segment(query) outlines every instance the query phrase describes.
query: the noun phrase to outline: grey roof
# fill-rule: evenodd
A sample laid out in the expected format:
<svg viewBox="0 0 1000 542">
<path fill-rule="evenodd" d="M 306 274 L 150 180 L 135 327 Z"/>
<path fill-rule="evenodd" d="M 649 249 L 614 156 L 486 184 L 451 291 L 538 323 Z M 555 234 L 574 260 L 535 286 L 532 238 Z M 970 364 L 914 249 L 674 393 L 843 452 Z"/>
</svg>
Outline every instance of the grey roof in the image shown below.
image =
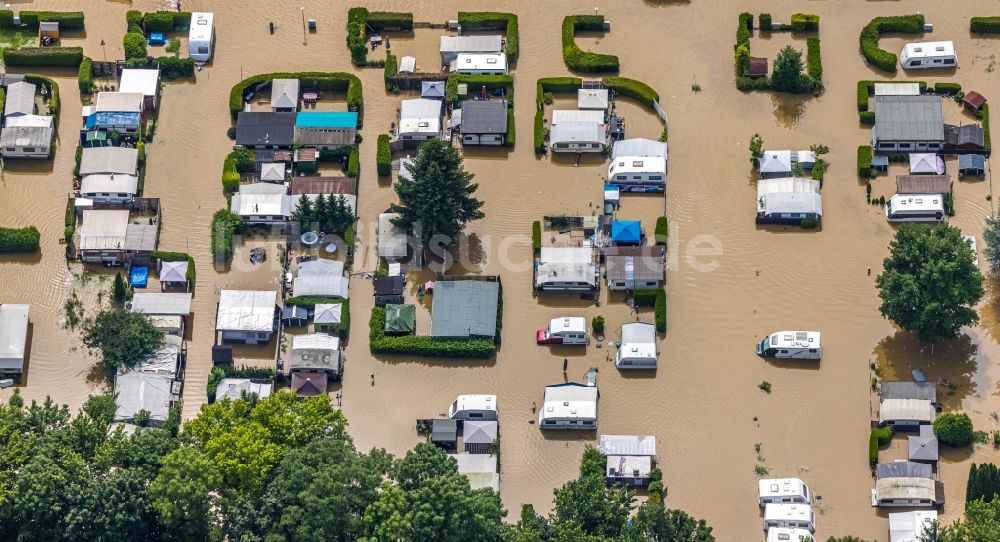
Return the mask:
<svg viewBox="0 0 1000 542">
<path fill-rule="evenodd" d="M 453 337 L 466 338 L 474 336 L 483 337 L 494 337 L 496 333 L 497 311 L 499 296 L 499 282 L 476 280 L 458 280 L 456 281 L 436 281 L 433 295 L 431 333 L 432 337 Z"/>
<path fill-rule="evenodd" d="M 896 179 L 896 190 L 897 194 L 947 194 L 951 192 L 951 187 L 950 176 L 946 175 L 898 175 Z"/>
<path fill-rule="evenodd" d="M 908 478 L 926 478 L 930 479 L 932 476 L 932 466 L 925 464 L 906 461 L 895 461 L 897 462 L 885 463 L 876 465 L 876 475 L 878 479 L 903 477 Z"/>
<path fill-rule="evenodd" d="M 298 104 L 299 91 L 300 83 L 298 79 L 273 79 L 271 89 L 271 108 L 297 108 Z"/>
<path fill-rule="evenodd" d="M 339 338 L 321 333 L 301 335 L 293 337 L 291 352 L 289 358 L 289 371 L 305 370 L 314 371 L 323 371 L 336 375 L 340 373 L 341 365 L 341 352 L 339 348 Z"/>
<path fill-rule="evenodd" d="M 270 395 L 273 387 L 271 383 L 265 383 L 253 382 L 247 378 L 224 378 L 218 385 L 216 390 L 215 401 L 217 402 L 225 398 L 233 400 L 237 400 L 241 398 L 244 391 L 250 394 L 255 394 L 260 398 L 265 398 Z"/>
<path fill-rule="evenodd" d="M 985 158 L 983 155 L 971 154 L 959 155 L 959 169 L 962 170 L 970 169 L 983 170 L 985 169 Z"/>
<path fill-rule="evenodd" d="M 138 171 L 138 153 L 136 148 L 112 147 L 97 147 L 93 148 L 84 148 L 82 152 L 79 171 L 81 177 L 93 174 L 114 174 L 137 175 Z"/>
<path fill-rule="evenodd" d="M 947 141 L 948 145 L 973 145 L 979 147 L 984 147 L 985 143 L 985 137 L 983 127 L 973 124 L 967 124 L 962 126 L 944 125 L 945 137 Z"/>
<path fill-rule="evenodd" d="M 919 436 L 908 436 L 908 458 L 912 461 L 932 461 L 936 462 L 939 458 L 939 450 L 938 441 L 933 431 L 933 427 L 929 425 L 921 425 Z"/>
<path fill-rule="evenodd" d="M 432 422 L 432 433 L 431 440 L 434 442 L 448 442 L 454 444 L 457 439 L 457 420 L 447 419 L 434 419 Z"/>
<path fill-rule="evenodd" d="M 497 100 L 471 100 L 463 102 L 461 132 L 463 134 L 485 134 L 490 133 L 505 134 L 507 130 L 507 105 L 505 101 Z"/>
<path fill-rule="evenodd" d="M 5 304 L 0 304 L 0 369 L 19 370 L 23 368 L 25 352 L 26 352 L 29 321 L 29 305 L 23 304 Z"/>
<path fill-rule="evenodd" d="M 291 373 L 291 386 L 297 395 L 307 397 L 325 394 L 327 390 L 328 380 L 328 375 L 324 372 L 296 371 Z"/>
<path fill-rule="evenodd" d="M 373 282 L 375 295 L 400 295 L 404 292 L 405 277 L 398 275 L 393 276 L 376 278 Z"/>
<path fill-rule="evenodd" d="M 609 247 L 605 249 L 607 278 L 609 281 L 631 279 L 643 281 L 652 280 L 664 280 L 665 263 L 661 255 L 661 247 L 623 247 Z"/>
<path fill-rule="evenodd" d="M 771 216 L 780 213 L 810 213 L 822 216 L 822 198 L 821 194 L 813 193 L 772 193 L 764 196 L 764 215 Z"/>
<path fill-rule="evenodd" d="M 467 420 L 463 422 L 463 444 L 491 444 L 497 439 L 498 431 L 498 422 L 495 420 L 486 421 L 482 420 Z"/>
<path fill-rule="evenodd" d="M 17 126 L 15 127 L 5 127 L 0 134 L 0 147 L 48 146 L 52 142 L 53 132 L 52 127 L 28 126 Z"/>
<path fill-rule="evenodd" d="M 19 115 L 29 115 L 34 113 L 34 98 L 36 90 L 36 85 L 24 82 L 17 82 L 7 87 L 4 109 L 4 116 Z"/>
<path fill-rule="evenodd" d="M 929 400 L 936 403 L 936 384 L 932 382 L 892 381 L 883 381 L 881 384 L 881 402 L 890 399 L 916 399 Z"/>
<path fill-rule="evenodd" d="M 498 35 L 476 35 L 472 36 L 440 36 L 440 52 L 451 53 L 474 52 L 498 52 L 502 51 L 502 36 Z"/>
<path fill-rule="evenodd" d="M 240 112 L 237 119 L 237 129 L 236 144 L 243 146 L 265 145 L 284 146 L 291 146 L 294 138 L 294 127 L 296 115 L 294 112 Z"/>
<path fill-rule="evenodd" d="M 115 391 L 117 395 L 115 417 L 116 421 L 132 420 L 141 409 L 149 412 L 151 420 L 162 423 L 167 419 L 171 397 L 171 390 L 173 379 L 168 376 L 137 371 L 133 371 L 117 377 L 115 383 Z"/>
<path fill-rule="evenodd" d="M 932 95 L 922 95 L 918 96 L 875 96 L 875 111 L 876 121 L 873 133 L 879 141 L 944 141 L 944 129 L 941 97 Z"/>
<path fill-rule="evenodd" d="M 578 142 L 589 143 L 594 142 L 603 144 L 605 140 L 603 128 L 600 124 L 580 121 L 566 121 L 552 125 L 550 133 L 550 142 L 553 144 Z M 466 122 L 464 118 L 462 122 Z"/>
<path fill-rule="evenodd" d="M 340 324 L 341 322 L 343 310 L 343 304 L 338 303 L 318 304 L 315 305 L 314 320 L 314 324 Z"/>
<path fill-rule="evenodd" d="M 445 81 L 421 81 L 421 98 L 445 98 Z"/>
<path fill-rule="evenodd" d="M 131 302 L 131 312 L 144 313 L 151 315 L 174 315 L 185 316 L 191 314 L 191 308 L 193 293 L 135 292 Z"/>
<path fill-rule="evenodd" d="M 667 143 L 644 138 L 633 138 L 619 141 L 613 144 L 613 158 L 626 156 L 631 157 L 657 157 L 668 158 L 668 147 Z"/>
<path fill-rule="evenodd" d="M 129 223 L 126 230 L 124 249 L 128 251 L 149 252 L 155 251 L 159 226 L 155 224 L 133 224 Z"/>
</svg>

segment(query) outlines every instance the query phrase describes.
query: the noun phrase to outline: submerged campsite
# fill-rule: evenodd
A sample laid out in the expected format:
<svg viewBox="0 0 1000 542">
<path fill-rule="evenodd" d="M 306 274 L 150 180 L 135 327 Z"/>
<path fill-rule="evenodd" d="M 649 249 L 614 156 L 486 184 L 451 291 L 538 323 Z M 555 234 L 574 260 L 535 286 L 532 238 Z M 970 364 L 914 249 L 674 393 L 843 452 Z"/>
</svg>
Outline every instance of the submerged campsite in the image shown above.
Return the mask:
<svg viewBox="0 0 1000 542">
<path fill-rule="evenodd" d="M 513 3 L 377 0 L 335 6 L 310 0 L 301 3 L 37 0 L 0 10 L 0 110 L 0 427 L 0 484 L 11 496 L 0 509 L 0 537 L 58 540 L 112 533 L 130 539 L 556 540 L 574 533 L 596 540 L 866 540 L 894 542 L 1000 540 L 987 526 L 1000 520 L 1000 415 L 1000 308 L 995 277 L 1000 268 L 1000 229 L 992 200 L 990 100 L 994 97 L 1000 15 L 991 4 L 848 2 L 721 2 Z"/>
</svg>

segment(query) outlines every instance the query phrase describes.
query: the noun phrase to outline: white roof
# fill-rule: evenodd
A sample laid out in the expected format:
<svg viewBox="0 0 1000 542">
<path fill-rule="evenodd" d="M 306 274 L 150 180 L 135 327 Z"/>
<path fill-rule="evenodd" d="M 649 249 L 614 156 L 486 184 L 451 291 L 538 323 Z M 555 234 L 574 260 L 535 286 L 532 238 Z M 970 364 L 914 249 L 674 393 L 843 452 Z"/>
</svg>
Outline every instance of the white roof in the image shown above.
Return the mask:
<svg viewBox="0 0 1000 542">
<path fill-rule="evenodd" d="M 326 275 L 314 275 L 298 276 L 295 281 L 293 287 L 293 296 L 332 296 L 347 299 L 349 295 L 349 279 L 341 275 L 328 274 Z"/>
<path fill-rule="evenodd" d="M 30 115 L 34 113 L 34 97 L 36 90 L 36 85 L 22 81 L 7 86 L 4 109 L 4 116 L 6 117 L 17 114 L 26 115 Z"/>
<path fill-rule="evenodd" d="M 162 346 L 134 368 L 134 370 L 143 372 L 149 374 L 156 374 L 175 378 L 178 366 L 178 358 L 182 345 L 183 341 L 181 337 L 173 335 L 166 335 Z"/>
<path fill-rule="evenodd" d="M 657 356 L 655 343 L 631 343 L 623 342 L 616 354 L 616 363 L 618 366 L 631 367 L 623 363 L 625 360 L 642 362 L 648 360 L 656 360 Z M 649 365 L 640 365 L 640 367 L 645 367 Z"/>
<path fill-rule="evenodd" d="M 398 71 L 401 73 L 414 73 L 416 70 L 416 58 L 412 56 L 403 56 L 400 60 Z"/>
<path fill-rule="evenodd" d="M 597 449 L 606 455 L 639 456 L 656 456 L 656 437 L 651 435 L 600 435 Z"/>
<path fill-rule="evenodd" d="M 23 369 L 24 358 L 27 342 L 27 336 L 29 321 L 29 305 L 25 304 L 0 304 L 0 368 L 7 369 Z"/>
<path fill-rule="evenodd" d="M 299 263 L 297 270 L 297 276 L 301 277 L 310 275 L 319 276 L 324 276 L 332 274 L 337 275 L 343 275 L 345 267 L 344 261 L 321 258 L 317 259 Z"/>
<path fill-rule="evenodd" d="M 167 282 L 187 282 L 188 261 L 160 261 L 159 277 L 160 283 Z"/>
<path fill-rule="evenodd" d="M 448 454 L 456 460 L 459 473 L 468 477 L 471 489 L 476 489 L 489 488 L 499 492 L 499 475 L 497 471 L 497 456 L 488 454 Z"/>
<path fill-rule="evenodd" d="M 115 378 L 115 393 L 117 394 L 115 420 L 121 421 L 133 418 L 141 410 L 146 410 L 150 415 L 151 420 L 162 422 L 167 419 L 171 397 L 173 378 L 169 376 L 137 371 L 131 371 Z"/>
<path fill-rule="evenodd" d="M 256 183 L 240 186 L 240 191 L 231 198 L 231 210 L 242 216 L 276 215 L 285 217 L 290 216 L 293 200 L 292 196 L 287 195 L 287 188 L 284 184 L 264 183 Z"/>
<path fill-rule="evenodd" d="M 260 179 L 263 181 L 274 181 L 283 182 L 285 179 L 286 168 L 284 163 L 276 162 L 261 163 Z"/>
<path fill-rule="evenodd" d="M 503 71 L 505 74 L 507 70 L 507 61 L 506 54 L 502 53 L 459 53 L 456 58 L 451 62 L 450 71 L 457 73 L 488 70 L 493 71 Z"/>
<path fill-rule="evenodd" d="M 379 215 L 378 238 L 378 257 L 395 258 L 405 257 L 407 253 L 407 236 L 405 230 L 394 225 L 391 220 L 400 216 L 398 213 L 383 213 Z"/>
<path fill-rule="evenodd" d="M 82 224 L 80 228 L 80 250 L 124 249 L 128 226 L 129 216 L 129 210 L 103 210 L 85 209 L 82 214 Z"/>
<path fill-rule="evenodd" d="M 314 321 L 315 324 L 338 324 L 341 322 L 342 314 L 342 304 L 336 303 L 338 304 L 315 304 Z"/>
<path fill-rule="evenodd" d="M 79 173 L 82 177 L 93 174 L 114 174 L 137 175 L 138 171 L 138 152 L 136 148 L 114 147 L 104 147 L 84 148 L 82 152 Z"/>
<path fill-rule="evenodd" d="M 248 331 L 269 332 L 273 331 L 274 309 L 277 302 L 277 291 L 222 290 L 220 294 L 216 329 L 224 331 Z"/>
<path fill-rule="evenodd" d="M 920 90 L 919 83 L 874 83 L 874 96 L 915 96 L 920 95 Z"/>
<path fill-rule="evenodd" d="M 926 500 L 934 503 L 936 498 L 935 481 L 929 478 L 911 477 L 889 477 L 877 479 L 875 488 L 877 501 L 897 499 L 908 499 Z"/>
<path fill-rule="evenodd" d="M 616 174 L 641 173 L 655 173 L 666 174 L 667 164 L 666 158 L 660 157 L 624 156 L 613 157 L 609 166 L 609 178 Z M 613 182 L 612 178 L 609 182 Z"/>
<path fill-rule="evenodd" d="M 466 411 L 497 411 L 497 399 L 496 395 L 478 394 L 468 394 L 466 395 L 460 395 L 456 398 L 452 416 L 459 412 Z"/>
<path fill-rule="evenodd" d="M 604 121 L 604 114 L 602 111 L 584 110 L 553 110 L 551 124 L 554 126 L 560 123 L 567 122 L 586 122 L 599 125 L 603 125 Z"/>
<path fill-rule="evenodd" d="M 241 398 L 244 391 L 250 394 L 255 394 L 260 398 L 266 398 L 271 394 L 272 388 L 272 384 L 268 383 L 256 383 L 247 378 L 224 378 L 218 385 L 216 390 L 215 401 L 217 402 L 225 398 L 236 400 Z"/>
<path fill-rule="evenodd" d="M 945 169 L 944 159 L 934 153 L 909 153 L 910 174 L 925 174 L 940 175 L 944 173 Z"/>
<path fill-rule="evenodd" d="M 609 105 L 609 93 L 608 89 L 584 89 L 578 89 L 578 109 L 598 110 L 603 111 L 607 109 Z"/>
<path fill-rule="evenodd" d="M 926 211 L 943 211 L 943 196 L 940 194 L 896 194 L 890 198 L 888 205 L 890 209 L 893 213 L 898 213 L 902 211 L 911 211 L 915 212 Z"/>
<path fill-rule="evenodd" d="M 159 69 L 123 69 L 119 86 L 119 91 L 125 93 L 140 93 L 146 96 L 155 96 L 157 91 L 159 76 Z"/>
<path fill-rule="evenodd" d="M 497 53 L 502 50 L 502 36 L 498 35 L 490 35 L 486 36 L 440 36 L 440 52 L 445 53 L 476 53 L 474 52 L 487 53 L 492 52 Z"/>
<path fill-rule="evenodd" d="M 586 320 L 582 317 L 562 317 L 560 318 L 551 319 L 549 326 L 549 332 L 553 334 L 564 333 L 586 333 Z"/>
<path fill-rule="evenodd" d="M 785 177 L 781 178 L 762 179 L 757 181 L 757 189 L 758 199 L 768 194 L 779 193 L 820 193 L 820 185 L 819 181 L 814 180 L 802 177 Z"/>
<path fill-rule="evenodd" d="M 930 400 L 922 399 L 887 399 L 881 402 L 880 408 L 879 419 L 881 423 L 904 420 L 913 421 L 932 422 L 935 417 L 935 409 Z"/>
<path fill-rule="evenodd" d="M 936 510 L 921 510 L 915 511 L 889 513 L 890 542 L 920 542 L 920 537 L 925 527 L 930 525 L 937 520 L 938 514 Z"/>
<path fill-rule="evenodd" d="M 553 282 L 584 282 L 591 285 L 597 285 L 597 266 L 593 261 L 593 253 L 591 248 L 585 247 L 542 247 L 539 266 L 536 275 L 536 284 L 543 284 Z"/>
<path fill-rule="evenodd" d="M 937 41 L 935 42 L 917 42 L 905 44 L 900 55 L 904 61 L 908 58 L 919 58 L 949 56 L 955 56 L 955 49 L 953 41 Z"/>
<path fill-rule="evenodd" d="M 619 156 L 656 157 L 660 157 L 666 159 L 668 156 L 668 148 L 667 143 L 644 138 L 632 138 L 619 141 L 614 144 L 612 157 L 617 159 Z"/>
<path fill-rule="evenodd" d="M 324 333 L 314 333 L 310 334 L 293 336 L 292 350 L 316 349 L 321 350 L 339 350 L 339 337 L 329 335 Z"/>
<path fill-rule="evenodd" d="M 762 479 L 758 481 L 758 494 L 759 498 L 800 496 L 804 497 L 808 495 L 808 490 L 806 485 L 801 479 L 795 478 L 784 478 L 780 479 Z"/>
<path fill-rule="evenodd" d="M 464 444 L 490 444 L 496 441 L 498 433 L 498 422 L 495 420 L 465 420 L 463 423 L 463 434 L 462 439 Z"/>
<path fill-rule="evenodd" d="M 622 344 L 629 344 L 642 343 L 649 344 L 655 344 L 656 338 L 655 325 L 641 322 L 632 322 L 622 325 Z"/>
<path fill-rule="evenodd" d="M 547 419 L 593 420 L 597 420 L 597 406 L 599 394 L 597 387 L 574 383 L 568 383 L 559 385 L 551 385 L 545 387 L 543 404 L 539 418 L 540 423 Z"/>
<path fill-rule="evenodd" d="M 49 116 L 35 115 L 24 115 L 7 118 L 4 123 L 8 127 L 42 127 L 51 128 L 53 125 L 53 117 Z"/>
<path fill-rule="evenodd" d="M 791 171 L 791 150 L 765 150 L 763 156 L 757 160 L 760 173 L 786 173 Z"/>
<path fill-rule="evenodd" d="M 210 12 L 195 12 L 191 14 L 192 20 L 189 36 L 189 40 L 209 40 L 211 36 L 214 14 Z"/>
<path fill-rule="evenodd" d="M 758 207 L 766 216 L 770 216 L 780 213 L 812 213 L 822 216 L 822 195 L 817 193 L 772 193 L 763 197 L 763 201 L 759 203 Z"/>
<path fill-rule="evenodd" d="M 438 134 L 441 129 L 441 101 L 428 99 L 402 100 L 400 111 L 399 134 Z"/>
<path fill-rule="evenodd" d="M 768 535 L 767 542 L 798 542 L 811 541 L 816 540 L 808 529 L 780 527 L 772 527 L 768 529 Z"/>
<path fill-rule="evenodd" d="M 298 79 L 273 79 L 271 87 L 271 108 L 290 108 L 297 109 L 299 93 L 300 83 Z"/>
<path fill-rule="evenodd" d="M 143 313 L 150 315 L 174 315 L 183 316 L 191 314 L 192 293 L 167 293 L 145 292 L 135 292 L 131 302 L 131 308 L 132 312 Z"/>
<path fill-rule="evenodd" d="M 588 247 L 542 247 L 540 253 L 540 261 L 547 263 L 591 263 L 593 260 L 593 249 Z"/>
<path fill-rule="evenodd" d="M 174 315 L 174 316 L 153 315 L 149 317 L 154 326 L 155 327 L 162 330 L 178 330 L 182 327 L 183 323 L 182 317 Z"/>
<path fill-rule="evenodd" d="M 552 126 L 550 133 L 550 143 L 554 145 L 558 143 L 595 143 L 606 144 L 606 139 L 604 133 L 603 126 L 600 124 L 589 122 L 564 121 L 559 124 Z"/>
<path fill-rule="evenodd" d="M 769 503 L 765 505 L 764 517 L 765 521 L 772 520 L 802 520 L 814 522 L 814 514 L 810 505 L 805 504 L 773 503 Z"/>
<path fill-rule="evenodd" d="M 820 332 L 812 331 L 779 331 L 770 334 L 770 346 L 780 348 L 821 348 L 821 336 Z"/>
<path fill-rule="evenodd" d="M 125 193 L 131 195 L 137 193 L 138 183 L 138 177 L 133 175 L 119 174 L 90 174 L 82 177 L 81 182 L 80 194 L 87 195 L 102 193 Z"/>
<path fill-rule="evenodd" d="M 93 112 L 142 112 L 143 108 L 144 95 L 142 93 L 124 92 L 98 92 Z"/>
</svg>

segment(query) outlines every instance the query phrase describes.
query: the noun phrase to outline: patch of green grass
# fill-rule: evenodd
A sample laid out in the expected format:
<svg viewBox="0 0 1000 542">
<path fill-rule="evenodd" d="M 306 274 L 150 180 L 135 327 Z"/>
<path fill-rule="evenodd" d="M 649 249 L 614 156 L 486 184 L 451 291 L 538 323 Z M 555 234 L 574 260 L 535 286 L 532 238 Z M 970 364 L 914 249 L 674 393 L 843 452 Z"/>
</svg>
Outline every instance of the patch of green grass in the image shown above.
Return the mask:
<svg viewBox="0 0 1000 542">
<path fill-rule="evenodd" d="M 0 27 L 0 50 L 9 48 L 38 47 L 39 43 L 37 30 L 32 30 L 25 28 L 8 28 Z"/>
</svg>

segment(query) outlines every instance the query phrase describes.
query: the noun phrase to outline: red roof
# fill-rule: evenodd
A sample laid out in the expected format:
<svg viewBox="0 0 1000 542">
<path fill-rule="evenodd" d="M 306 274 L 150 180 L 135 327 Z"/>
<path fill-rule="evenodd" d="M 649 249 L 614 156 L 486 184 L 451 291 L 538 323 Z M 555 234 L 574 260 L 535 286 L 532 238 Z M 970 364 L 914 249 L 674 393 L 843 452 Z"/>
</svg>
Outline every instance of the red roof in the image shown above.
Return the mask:
<svg viewBox="0 0 1000 542">
<path fill-rule="evenodd" d="M 301 397 L 310 397 L 327 393 L 327 374 L 318 372 L 304 372 L 296 371 L 291 374 L 291 385 L 293 390 Z"/>
<path fill-rule="evenodd" d="M 294 177 L 292 180 L 292 195 L 311 194 L 334 194 L 357 195 L 356 180 L 348 177 L 322 177 L 313 176 L 309 177 Z"/>
<path fill-rule="evenodd" d="M 768 62 L 767 58 L 751 57 L 749 60 L 749 67 L 748 76 L 755 77 L 766 76 L 768 72 Z"/>
<path fill-rule="evenodd" d="M 964 104 L 973 109 L 979 109 L 986 103 L 987 99 L 977 92 L 973 91 L 970 91 L 964 95 L 963 102 Z"/>
</svg>

